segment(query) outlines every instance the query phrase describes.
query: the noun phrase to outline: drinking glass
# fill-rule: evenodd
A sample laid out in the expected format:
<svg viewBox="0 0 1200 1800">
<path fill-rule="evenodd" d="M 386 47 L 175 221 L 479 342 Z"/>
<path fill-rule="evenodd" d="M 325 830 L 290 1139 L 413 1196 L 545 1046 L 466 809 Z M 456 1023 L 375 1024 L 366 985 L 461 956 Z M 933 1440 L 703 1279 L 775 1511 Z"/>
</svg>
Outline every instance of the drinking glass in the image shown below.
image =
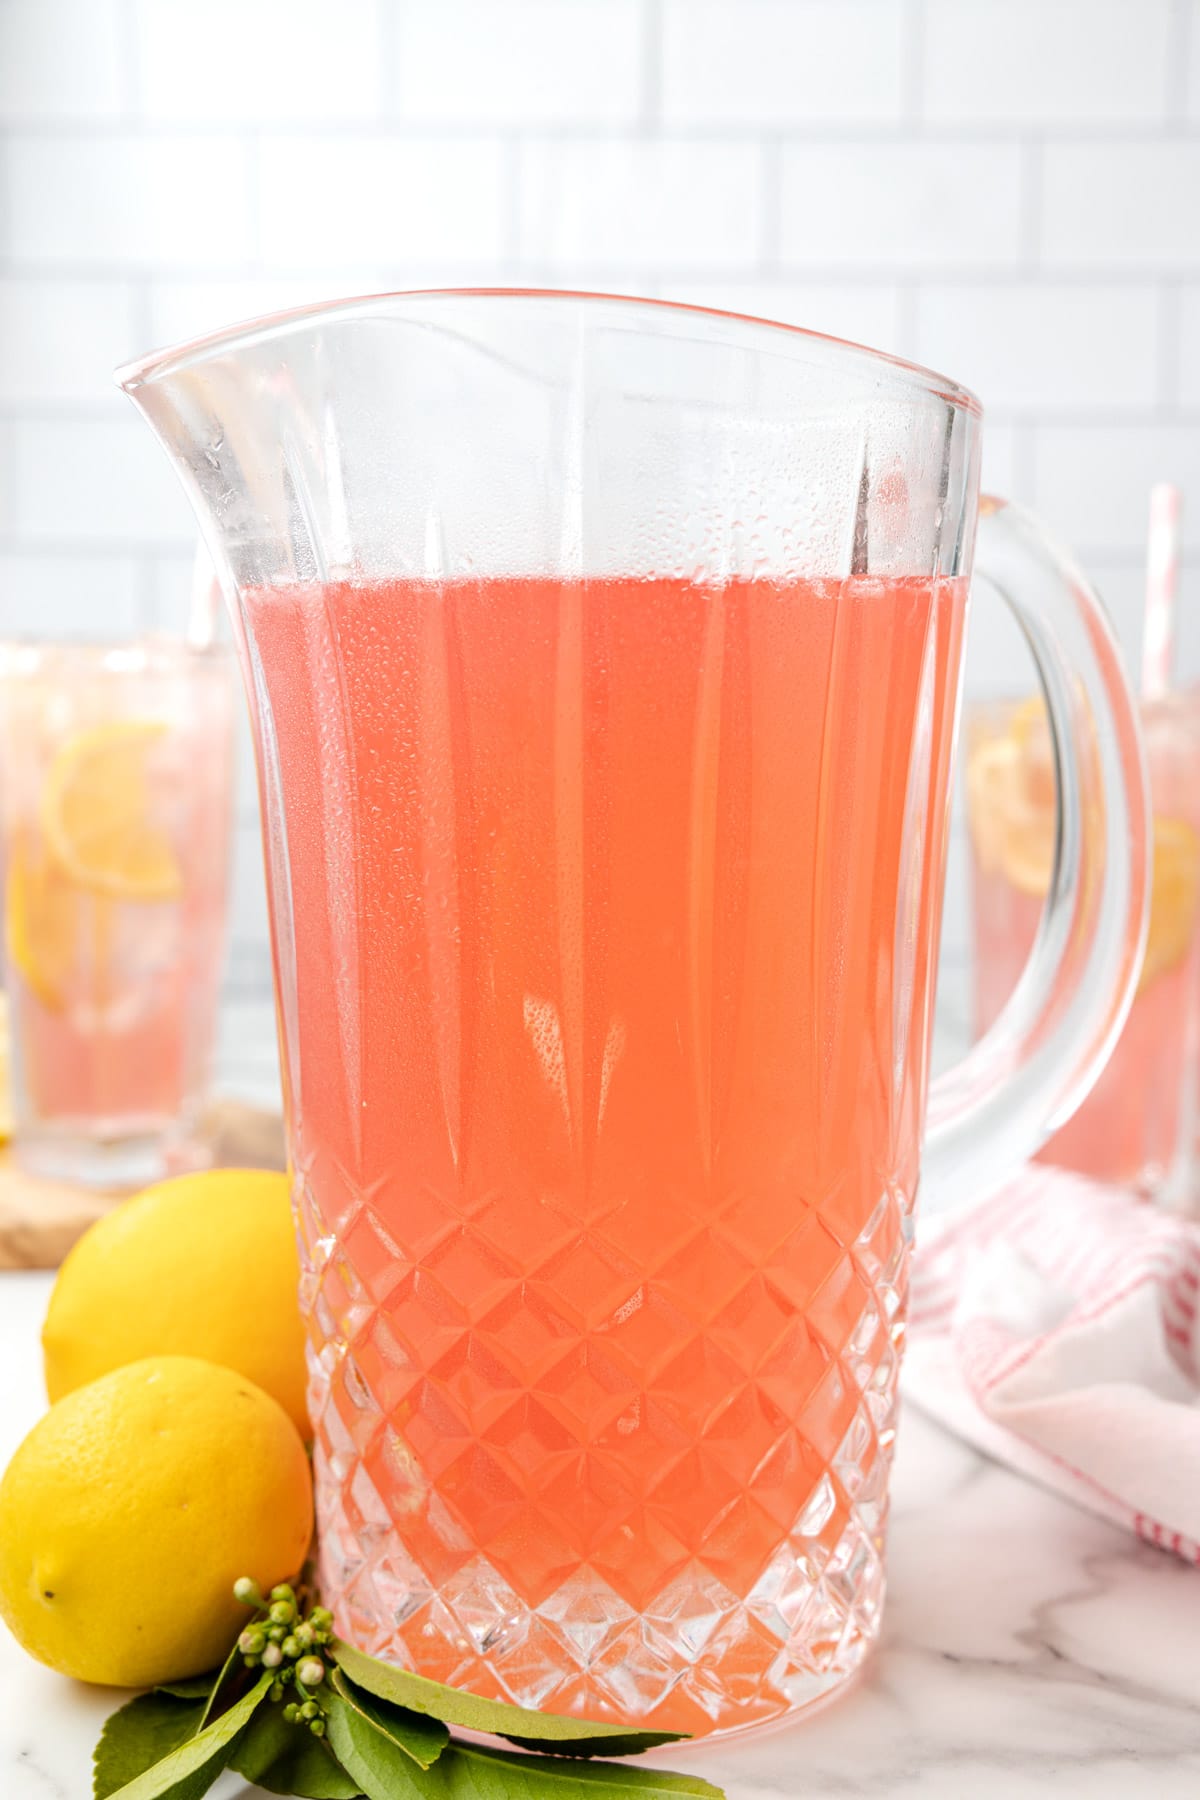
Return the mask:
<svg viewBox="0 0 1200 1800">
<path fill-rule="evenodd" d="M 1137 976 L 1146 887 L 1143 769 L 1121 663 L 1100 606 L 1023 513 L 989 502 L 979 550 L 1033 640 L 1046 681 L 1064 807 L 1042 930 L 1018 996 L 965 1065 L 925 1103 L 952 751 L 977 506 L 980 407 L 954 382 L 852 345 L 702 310 L 579 294 L 447 293 L 379 297 L 283 315 L 148 358 L 119 376 L 167 449 L 195 504 L 233 613 L 257 739 L 314 1430 L 322 1586 L 344 1637 L 431 1677 L 524 1704 L 694 1733 L 748 1726 L 813 1702 L 848 1680 L 877 1636 L 909 1250 L 918 1183 L 947 1190 L 998 1178 L 1086 1091 L 1118 1028 Z"/>
<path fill-rule="evenodd" d="M 1189 1175 L 1200 1005 L 1200 693 L 1184 691 L 1141 703 L 1141 721 L 1149 769 L 1153 819 L 1152 895 L 1147 942 L 1134 1001 L 1112 1056 L 1087 1099 L 1041 1150 L 1042 1159 L 1099 1179 L 1131 1186 L 1148 1197 L 1185 1188 Z M 968 708 L 966 770 L 971 847 L 976 1031 L 983 1033 L 998 1015 L 1020 977 L 1039 927 L 1052 864 L 1056 821 L 1055 786 L 1044 704 L 1035 699 L 983 702 Z"/>
<path fill-rule="evenodd" d="M 0 737 L 5 875 L 5 966 L 11 1016 L 14 1135 L 19 1160 L 31 1173 L 103 1187 L 137 1186 L 200 1160 L 195 1131 L 209 1082 L 224 941 L 231 818 L 234 662 L 227 649 L 197 650 L 164 638 L 110 645 L 23 643 L 0 646 Z"/>
</svg>

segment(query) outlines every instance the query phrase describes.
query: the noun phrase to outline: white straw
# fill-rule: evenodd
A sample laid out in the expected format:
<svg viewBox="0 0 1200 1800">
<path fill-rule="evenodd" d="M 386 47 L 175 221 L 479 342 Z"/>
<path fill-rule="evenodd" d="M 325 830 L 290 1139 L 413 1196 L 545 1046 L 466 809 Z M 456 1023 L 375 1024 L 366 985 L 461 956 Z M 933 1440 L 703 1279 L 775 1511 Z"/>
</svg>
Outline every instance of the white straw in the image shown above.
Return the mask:
<svg viewBox="0 0 1200 1800">
<path fill-rule="evenodd" d="M 1160 482 L 1151 489 L 1150 499 L 1142 669 L 1142 695 L 1150 700 L 1165 694 L 1170 687 L 1174 645 L 1180 533 L 1181 495 L 1177 486 Z"/>
<path fill-rule="evenodd" d="M 186 636 L 189 645 L 197 649 L 208 648 L 215 640 L 220 602 L 220 591 L 206 546 L 201 540 L 197 545 L 193 565 Z"/>
</svg>

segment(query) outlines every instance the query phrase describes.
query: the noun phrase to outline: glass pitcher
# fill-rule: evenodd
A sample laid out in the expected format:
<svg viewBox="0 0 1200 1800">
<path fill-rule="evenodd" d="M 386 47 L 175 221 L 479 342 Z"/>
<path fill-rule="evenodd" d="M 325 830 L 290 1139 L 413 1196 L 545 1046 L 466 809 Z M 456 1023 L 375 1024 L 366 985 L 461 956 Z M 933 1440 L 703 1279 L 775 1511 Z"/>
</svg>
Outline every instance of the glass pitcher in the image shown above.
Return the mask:
<svg viewBox="0 0 1200 1800">
<path fill-rule="evenodd" d="M 802 331 L 690 308 L 567 293 L 444 293 L 378 297 L 277 316 L 144 360 L 119 376 L 180 469 L 230 600 L 256 731 L 315 1444 L 322 1584 L 342 1636 L 428 1676 L 526 1705 L 700 1734 L 764 1721 L 816 1701 L 850 1678 L 878 1634 L 909 1249 L 918 1184 L 946 1195 L 998 1179 L 1070 1112 L 1101 1068 L 1137 981 L 1147 886 L 1144 778 L 1133 711 L 1110 630 L 1092 592 L 1017 509 L 986 501 L 978 537 L 982 569 L 1015 608 L 1040 661 L 1062 802 L 1046 915 L 1023 984 L 991 1033 L 925 1104 L 952 758 L 977 502 L 980 407 L 966 390 L 923 369 Z"/>
</svg>

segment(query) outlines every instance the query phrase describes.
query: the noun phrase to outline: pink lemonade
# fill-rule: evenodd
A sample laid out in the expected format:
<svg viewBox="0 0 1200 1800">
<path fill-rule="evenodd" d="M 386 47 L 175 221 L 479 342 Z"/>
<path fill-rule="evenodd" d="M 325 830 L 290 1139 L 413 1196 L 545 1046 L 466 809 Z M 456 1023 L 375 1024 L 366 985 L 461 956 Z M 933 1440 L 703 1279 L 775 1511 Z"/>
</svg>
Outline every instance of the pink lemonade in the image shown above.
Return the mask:
<svg viewBox="0 0 1200 1800">
<path fill-rule="evenodd" d="M 233 690 L 229 655 L 148 640 L 142 644 L 108 648 L 73 646 L 11 647 L 3 668 L 6 952 L 13 1035 L 17 1136 L 22 1161 L 38 1172 L 122 1185 L 152 1178 L 188 1155 L 188 1140 L 206 1091 L 223 950 L 231 802 Z"/>
<path fill-rule="evenodd" d="M 908 1235 L 922 1131 L 964 583 L 863 577 L 703 588 L 672 580 L 394 582 L 249 592 L 243 598 L 255 649 L 270 853 L 276 860 L 274 927 L 309 1327 L 323 1582 L 343 1635 L 433 1677 L 530 1704 L 696 1732 L 773 1716 L 855 1667 L 877 1620 Z"/>
<path fill-rule="evenodd" d="M 1151 910 L 1146 955 L 1136 996 L 1115 1050 L 1085 1102 L 1040 1152 L 1043 1160 L 1153 1194 L 1171 1175 L 1185 1144 L 1187 1090 L 1194 1077 L 1200 997 L 1200 709 L 1194 697 L 1180 696 L 1144 705 L 1143 719 L 1155 816 Z M 981 705 L 969 719 L 967 769 L 972 848 L 976 1031 L 983 1033 L 1011 995 L 1033 945 L 1049 883 L 1054 831 L 1054 790 L 1041 703 Z"/>
</svg>

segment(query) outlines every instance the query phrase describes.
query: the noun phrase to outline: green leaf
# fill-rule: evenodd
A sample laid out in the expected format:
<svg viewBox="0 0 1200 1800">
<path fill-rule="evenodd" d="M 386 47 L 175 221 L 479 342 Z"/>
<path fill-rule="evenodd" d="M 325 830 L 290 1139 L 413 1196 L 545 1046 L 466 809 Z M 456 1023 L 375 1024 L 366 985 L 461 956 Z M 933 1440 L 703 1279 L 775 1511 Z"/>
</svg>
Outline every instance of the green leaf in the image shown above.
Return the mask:
<svg viewBox="0 0 1200 1800">
<path fill-rule="evenodd" d="M 172 1698 L 161 1692 L 141 1694 L 108 1717 L 94 1751 L 93 1800 L 106 1800 L 189 1738 L 199 1727 L 207 1685 L 195 1704 L 182 1697 Z"/>
<path fill-rule="evenodd" d="M 449 1741 L 449 1733 L 444 1723 L 431 1717 L 383 1702 L 352 1684 L 340 1669 L 334 1668 L 331 1677 L 332 1689 L 363 1715 L 382 1732 L 392 1738 L 421 1768 L 428 1768 L 437 1760 Z"/>
<path fill-rule="evenodd" d="M 429 1771 L 423 1770 L 404 1749 L 342 1694 L 332 1689 L 325 1699 L 328 1741 L 341 1766 L 357 1783 L 368 1800 L 427 1800 L 446 1793 L 439 1762 Z"/>
<path fill-rule="evenodd" d="M 113 1800 L 200 1800 L 228 1763 L 255 1710 L 265 1697 L 272 1681 L 268 1672 L 231 1708 L 113 1793 Z"/>
<path fill-rule="evenodd" d="M 457 1744 L 436 1765 L 447 1781 L 442 1800 L 682 1800 L 724 1800 L 723 1791 L 702 1778 L 655 1769 L 603 1762 L 569 1762 L 558 1756 L 523 1756 L 482 1746 Z"/>
<path fill-rule="evenodd" d="M 337 1639 L 330 1652 L 347 1676 L 359 1687 L 392 1704 L 467 1729 L 507 1736 L 537 1743 L 574 1741 L 602 1746 L 605 1740 L 623 1744 L 619 1754 L 632 1754 L 631 1744 L 642 1750 L 678 1740 L 688 1734 L 661 1732 L 631 1732 L 626 1725 L 580 1719 L 526 1709 L 473 1695 L 421 1677 L 368 1656 Z"/>
<path fill-rule="evenodd" d="M 280 1705 L 270 1704 L 257 1710 L 231 1760 L 231 1767 L 247 1780 L 277 1794 L 301 1796 L 306 1800 L 358 1800 L 360 1789 L 357 1782 L 342 1769 L 325 1743 L 313 1737 L 305 1725 L 285 1721 Z"/>
<path fill-rule="evenodd" d="M 207 1700 L 221 1672 L 217 1670 L 210 1670 L 204 1674 L 176 1682 L 156 1684 L 154 1692 L 188 1700 Z"/>
</svg>

